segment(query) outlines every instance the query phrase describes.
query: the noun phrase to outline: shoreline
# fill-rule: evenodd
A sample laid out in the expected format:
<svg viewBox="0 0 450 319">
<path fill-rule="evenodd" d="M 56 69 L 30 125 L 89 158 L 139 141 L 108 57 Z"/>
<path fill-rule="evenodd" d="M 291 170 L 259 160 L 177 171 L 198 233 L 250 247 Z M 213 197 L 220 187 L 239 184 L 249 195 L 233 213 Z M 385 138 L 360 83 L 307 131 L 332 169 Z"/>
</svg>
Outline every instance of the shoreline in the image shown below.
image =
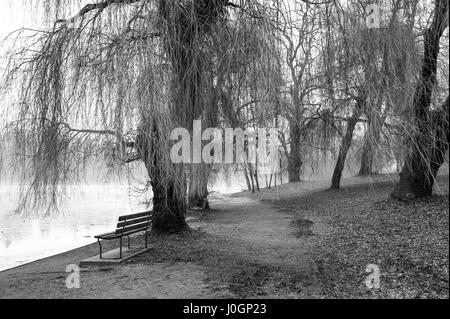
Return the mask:
<svg viewBox="0 0 450 319">
<path fill-rule="evenodd" d="M 35 260 L 10 268 L 0 271 L 0 275 L 6 275 L 10 273 L 15 273 L 25 271 L 28 269 L 36 268 L 36 266 L 40 267 L 56 262 L 59 264 L 68 264 L 65 266 L 72 264 L 77 264 L 87 256 L 86 258 L 90 257 L 93 251 L 98 250 L 98 244 L 95 242 L 90 244 L 84 245 L 80 247 L 72 249 Z M 110 249 L 113 244 L 112 242 L 102 244 L 106 249 Z M 62 260 L 66 260 L 69 259 L 74 260 L 74 262 L 67 263 L 63 263 Z M 61 268 L 61 272 L 65 272 L 65 268 Z M 75 258 L 82 258 L 77 261 L 76 262 Z"/>
<path fill-rule="evenodd" d="M 48 256 L 25 262 L 25 263 L 2 270 L 0 270 L 0 275 L 4 273 L 5 272 L 11 271 L 21 267 L 25 267 L 33 263 L 43 262 L 47 259 L 55 258 L 61 255 L 69 253 L 86 248 L 95 244 L 97 243 L 95 242 L 90 244 L 85 245 L 65 251 Z"/>
</svg>

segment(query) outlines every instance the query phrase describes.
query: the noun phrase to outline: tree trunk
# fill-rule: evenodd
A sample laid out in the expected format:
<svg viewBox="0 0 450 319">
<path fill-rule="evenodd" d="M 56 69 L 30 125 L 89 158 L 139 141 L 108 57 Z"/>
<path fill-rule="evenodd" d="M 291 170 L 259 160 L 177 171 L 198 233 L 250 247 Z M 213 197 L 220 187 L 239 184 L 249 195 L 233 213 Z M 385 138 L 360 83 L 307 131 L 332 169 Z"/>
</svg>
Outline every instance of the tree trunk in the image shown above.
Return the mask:
<svg viewBox="0 0 450 319">
<path fill-rule="evenodd" d="M 245 162 L 244 164 L 242 164 L 244 172 L 244 175 L 245 177 L 248 190 L 251 191 L 251 185 L 247 170 Z"/>
<path fill-rule="evenodd" d="M 436 111 L 429 113 L 431 114 L 428 127 L 432 132 L 426 136 L 416 137 L 416 144 L 412 145 L 412 152 L 408 155 L 400 175 L 400 181 L 391 195 L 395 198 L 402 200 L 408 200 L 432 195 L 433 185 L 439 169 L 444 162 L 446 153 L 449 146 L 449 96 L 442 106 L 443 110 Z"/>
<path fill-rule="evenodd" d="M 166 144 L 161 139 L 161 134 L 158 129 L 158 125 L 156 119 L 144 119 L 139 129 L 138 135 L 136 139 L 136 147 L 146 167 L 152 188 L 153 194 L 152 230 L 173 233 L 187 229 L 187 225 L 185 221 L 186 203 L 186 189 L 184 169 L 181 165 L 176 165 L 169 161 L 164 161 L 164 157 L 161 153 L 166 151 L 161 144 Z"/>
<path fill-rule="evenodd" d="M 189 182 L 189 186 L 188 203 L 189 208 L 200 208 L 206 210 L 210 208 L 209 203 L 207 199 L 208 193 L 208 181 L 211 168 L 210 165 L 201 163 L 202 164 L 192 164 L 191 171 L 191 177 Z"/>
<path fill-rule="evenodd" d="M 185 200 L 179 198 L 178 194 L 180 190 L 175 189 L 180 186 L 173 183 L 167 183 L 166 179 L 162 178 L 164 184 L 159 182 L 158 176 L 153 175 L 153 178 L 151 183 L 153 191 L 153 205 L 152 226 L 152 230 L 160 232 L 170 233 L 174 233 L 182 231 L 188 228 L 185 218 L 186 206 Z"/>
<path fill-rule="evenodd" d="M 373 169 L 373 162 L 375 154 L 374 145 L 378 145 L 383 124 L 382 120 L 379 114 L 377 113 L 381 111 L 381 100 L 376 105 L 376 109 L 374 114 L 370 114 L 368 124 L 368 128 L 365 136 L 363 149 L 361 161 L 361 166 L 358 175 L 363 176 L 371 175 L 375 173 Z"/>
<path fill-rule="evenodd" d="M 360 169 L 358 175 L 361 176 L 371 175 L 372 173 L 373 161 L 373 149 L 372 144 L 369 137 L 367 135 L 364 140 L 364 144 L 362 153 L 361 164 Z"/>
<path fill-rule="evenodd" d="M 191 194 L 190 194 L 188 198 L 189 208 L 192 209 L 197 209 L 199 208 L 203 210 L 208 210 L 210 209 L 209 202 L 207 198 L 208 193 L 207 191 L 202 194 L 197 193 Z"/>
<path fill-rule="evenodd" d="M 191 173 L 189 183 L 188 204 L 189 208 L 200 208 L 204 210 L 210 209 L 207 197 L 208 195 L 208 184 L 212 166 L 211 164 L 201 163 L 193 163 L 191 166 Z M 203 107 L 202 122 L 206 127 L 215 127 L 218 123 L 218 107 L 220 88 L 222 81 L 220 77 L 215 88 L 212 81 L 208 81 L 212 84 L 209 88 L 209 92 L 206 103 L 208 103 L 208 107 Z"/>
<path fill-rule="evenodd" d="M 288 164 L 288 174 L 290 183 L 300 181 L 300 172 L 302 163 L 300 156 L 300 128 L 297 123 L 291 122 L 290 125 L 290 150 Z"/>
<path fill-rule="evenodd" d="M 409 150 L 401 173 L 399 182 L 391 196 L 401 200 L 408 200 L 432 195 L 432 190 L 437 171 L 444 161 L 445 153 L 448 148 L 449 128 L 449 97 L 445 100 L 441 111 L 431 111 L 430 107 L 432 91 L 436 81 L 437 59 L 439 51 L 439 41 L 445 29 L 448 25 L 448 0 L 436 0 L 433 20 L 429 28 L 425 33 L 424 52 L 421 77 L 416 89 L 413 102 L 413 131 L 412 136 L 408 144 Z"/>
<path fill-rule="evenodd" d="M 254 175 L 252 167 L 252 166 L 249 162 L 248 167 L 249 165 L 249 174 L 251 182 L 251 187 L 252 193 L 255 193 L 255 186 L 254 179 Z"/>
<path fill-rule="evenodd" d="M 260 189 L 258 174 L 258 170 L 256 165 L 254 172 L 254 176 L 256 187 L 256 189 L 259 193 Z"/>
<path fill-rule="evenodd" d="M 350 119 L 348 120 L 346 133 L 343 138 L 342 143 L 337 161 L 335 167 L 332 178 L 332 182 L 331 187 L 333 189 L 340 189 L 340 183 L 344 166 L 349 148 L 350 148 L 353 136 L 353 132 L 355 127 L 364 107 L 365 100 L 366 98 L 364 93 L 357 102 L 355 109 Z"/>
<path fill-rule="evenodd" d="M 161 26 L 164 31 L 164 44 L 165 50 L 171 62 L 173 71 L 172 88 L 174 92 L 174 101 L 171 105 L 171 114 L 176 125 L 184 127 L 190 127 L 193 120 L 198 118 L 202 114 L 204 106 L 200 98 L 202 91 L 202 76 L 200 72 L 203 63 L 198 50 L 199 40 L 210 32 L 211 28 L 220 17 L 225 15 L 225 2 L 204 0 L 187 3 L 183 5 L 179 2 L 160 0 L 158 4 L 158 11 Z M 143 158 L 149 172 L 154 194 L 154 204 L 153 229 L 168 232 L 174 232 L 179 231 L 187 227 L 185 220 L 186 204 L 186 179 L 183 166 L 178 164 L 174 169 L 180 174 L 172 177 L 168 176 L 167 163 L 159 163 L 164 159 L 166 154 L 153 154 L 144 149 Z M 148 141 L 145 147 L 152 147 Z M 203 191 L 201 197 L 205 197 Z"/>
</svg>

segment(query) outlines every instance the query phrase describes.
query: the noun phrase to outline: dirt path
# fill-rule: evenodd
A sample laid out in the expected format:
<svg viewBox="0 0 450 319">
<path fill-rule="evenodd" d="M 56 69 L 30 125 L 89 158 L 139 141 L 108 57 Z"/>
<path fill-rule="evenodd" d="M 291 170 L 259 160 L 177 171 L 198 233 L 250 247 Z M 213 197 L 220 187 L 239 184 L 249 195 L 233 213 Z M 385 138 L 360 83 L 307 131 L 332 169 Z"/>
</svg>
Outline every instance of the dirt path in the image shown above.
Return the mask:
<svg viewBox="0 0 450 319">
<path fill-rule="evenodd" d="M 238 242 L 242 245 L 230 247 L 236 255 L 240 255 L 244 258 L 258 262 L 262 262 L 273 265 L 282 264 L 286 266 L 301 267 L 308 266 L 307 253 L 313 246 L 317 244 L 321 233 L 326 232 L 326 228 L 317 217 L 302 216 L 301 212 L 272 205 L 256 199 L 213 193 L 210 197 L 212 212 L 208 214 L 206 220 L 199 222 L 191 222 L 191 227 L 208 233 L 215 236 L 219 236 L 226 240 Z M 309 224 L 308 229 L 300 235 L 296 224 L 299 220 Z"/>
<path fill-rule="evenodd" d="M 247 197 L 212 193 L 209 198 L 212 210 L 206 213 L 195 212 L 188 217 L 188 222 L 194 233 L 187 236 L 181 236 L 177 241 L 167 237 L 163 240 L 155 237 L 153 244 L 155 248 L 154 252 L 137 258 L 136 262 L 157 263 L 162 261 L 177 264 L 181 261 L 194 263 L 202 267 L 207 277 L 207 288 L 211 290 L 211 296 L 222 297 L 269 297 L 273 298 L 294 297 L 306 297 L 321 289 L 317 276 L 319 272 L 318 266 L 310 256 L 330 228 L 317 216 L 308 216 L 297 210 L 283 208 L 260 200 Z"/>
</svg>

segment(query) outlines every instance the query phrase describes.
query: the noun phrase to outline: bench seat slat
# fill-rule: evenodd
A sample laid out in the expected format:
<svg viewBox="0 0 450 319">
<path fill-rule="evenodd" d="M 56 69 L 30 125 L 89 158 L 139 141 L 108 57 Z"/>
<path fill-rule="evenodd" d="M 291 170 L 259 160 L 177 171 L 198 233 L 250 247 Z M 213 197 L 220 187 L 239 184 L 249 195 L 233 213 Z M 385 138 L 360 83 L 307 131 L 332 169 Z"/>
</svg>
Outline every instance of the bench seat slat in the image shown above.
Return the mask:
<svg viewBox="0 0 450 319">
<path fill-rule="evenodd" d="M 127 232 L 117 234 L 115 233 L 111 233 L 104 236 L 94 236 L 97 238 L 105 240 L 109 240 L 118 238 L 130 235 L 148 229 L 148 227 L 143 227 L 143 228 L 131 230 Z"/>
<path fill-rule="evenodd" d="M 147 216 L 151 216 L 151 211 L 146 211 L 148 212 L 145 212 L 133 214 L 121 216 L 118 219 L 119 222 L 122 221 L 133 219 L 134 219 Z"/>
<path fill-rule="evenodd" d="M 150 220 L 150 216 L 146 216 L 146 217 L 139 218 L 130 220 L 122 221 L 117 224 L 117 229 L 128 226 L 145 222 L 147 222 Z"/>
<path fill-rule="evenodd" d="M 144 229 L 149 227 L 150 226 L 150 222 L 148 221 L 141 223 L 126 227 L 118 229 L 116 229 L 115 233 L 118 234 L 124 233 L 132 230 L 139 229 L 143 228 Z"/>
</svg>

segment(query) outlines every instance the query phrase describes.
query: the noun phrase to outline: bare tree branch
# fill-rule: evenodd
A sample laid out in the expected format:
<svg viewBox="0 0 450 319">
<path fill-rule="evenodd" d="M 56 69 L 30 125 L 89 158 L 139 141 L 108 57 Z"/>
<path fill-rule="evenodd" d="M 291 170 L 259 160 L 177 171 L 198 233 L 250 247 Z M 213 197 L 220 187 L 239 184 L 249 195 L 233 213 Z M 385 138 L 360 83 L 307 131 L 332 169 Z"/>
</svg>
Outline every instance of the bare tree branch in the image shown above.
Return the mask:
<svg viewBox="0 0 450 319">
<path fill-rule="evenodd" d="M 130 4 L 135 3 L 140 1 L 142 0 L 107 0 L 107 1 L 85 5 L 76 15 L 71 18 L 67 19 L 60 19 L 56 20 L 56 23 L 73 23 L 76 19 L 85 15 L 91 11 L 96 10 L 102 11 L 109 6 L 113 4 Z"/>
</svg>

